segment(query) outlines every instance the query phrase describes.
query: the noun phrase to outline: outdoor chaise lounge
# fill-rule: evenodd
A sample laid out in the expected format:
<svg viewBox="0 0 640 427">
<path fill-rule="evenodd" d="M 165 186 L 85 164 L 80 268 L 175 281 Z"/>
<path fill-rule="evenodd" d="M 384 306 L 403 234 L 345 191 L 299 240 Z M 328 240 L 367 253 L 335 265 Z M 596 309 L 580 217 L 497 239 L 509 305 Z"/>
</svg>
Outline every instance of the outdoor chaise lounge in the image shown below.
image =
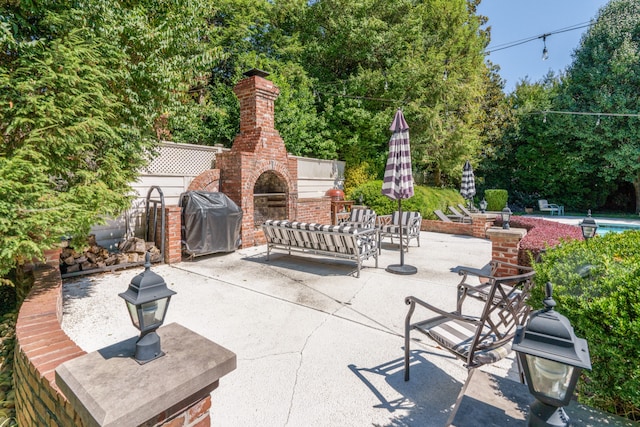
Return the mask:
<svg viewBox="0 0 640 427">
<path fill-rule="evenodd" d="M 405 335 L 404 358 L 405 381 L 409 380 L 411 361 L 410 357 L 411 331 L 416 330 L 426 335 L 463 362 L 468 372 L 467 378 L 459 393 L 446 425 L 449 426 L 453 421 L 467 387 L 476 369 L 484 365 L 494 363 L 502 359 L 510 353 L 512 341 L 517 327 L 525 323 L 530 310 L 527 303 L 533 283 L 534 271 L 507 277 L 487 277 L 484 285 L 472 285 L 465 281 L 472 271 L 461 271 L 464 277 L 458 288 L 457 310 L 449 312 L 434 306 L 413 296 L 406 297 L 405 302 L 410 307 L 405 319 Z M 424 309 L 432 313 L 425 320 L 412 320 L 416 308 Z M 482 310 L 480 317 L 476 316 L 478 307 Z M 469 310 L 469 305 L 473 306 L 474 301 L 476 310 Z M 478 299 L 482 305 L 478 306 Z"/>
<path fill-rule="evenodd" d="M 273 247 L 287 250 L 289 254 L 294 251 L 312 254 L 317 254 L 352 260 L 357 263 L 357 277 L 359 277 L 363 261 L 373 257 L 378 268 L 378 231 L 375 227 L 367 229 L 346 225 L 326 225 L 284 220 L 267 220 L 262 226 L 267 243 L 267 261 Z"/>
<path fill-rule="evenodd" d="M 454 219 L 454 221 L 466 223 L 471 223 L 471 217 L 466 215 L 461 214 L 459 211 L 452 206 L 448 206 L 449 211 L 453 214 L 450 217 Z"/>
<path fill-rule="evenodd" d="M 440 210 L 434 210 L 434 213 L 438 219 L 439 219 L 444 222 L 453 222 L 451 218 L 450 218 L 446 215 Z"/>
<path fill-rule="evenodd" d="M 465 215 L 471 218 L 472 212 L 468 209 L 462 204 L 460 203 L 456 205 L 460 208 L 461 212 Z M 473 209 L 477 212 L 477 209 L 474 208 Z"/>
<path fill-rule="evenodd" d="M 412 239 L 416 239 L 418 248 L 420 245 L 420 230 L 422 219 L 420 212 L 402 211 L 402 218 L 399 211 L 395 211 L 392 215 L 387 215 L 379 216 L 377 226 L 379 233 L 379 240 L 381 243 L 384 238 L 390 238 L 392 244 L 394 238 L 400 239 L 400 223 L 402 223 L 402 237 L 405 250 L 408 251 L 409 244 Z"/>
<path fill-rule="evenodd" d="M 553 217 L 554 213 L 560 216 L 560 215 L 564 215 L 564 206 L 559 205 L 555 204 L 549 204 L 547 200 L 545 199 L 540 199 L 542 200 L 538 200 L 539 208 L 540 212 L 549 212 Z"/>
</svg>

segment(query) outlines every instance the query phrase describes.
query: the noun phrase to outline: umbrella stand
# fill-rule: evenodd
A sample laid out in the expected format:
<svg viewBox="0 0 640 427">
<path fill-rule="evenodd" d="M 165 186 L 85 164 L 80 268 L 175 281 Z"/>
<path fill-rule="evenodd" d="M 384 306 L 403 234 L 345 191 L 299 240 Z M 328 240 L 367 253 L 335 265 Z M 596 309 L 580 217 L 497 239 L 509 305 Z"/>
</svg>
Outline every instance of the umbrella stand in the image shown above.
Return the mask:
<svg viewBox="0 0 640 427">
<path fill-rule="evenodd" d="M 399 222 L 400 248 L 400 264 L 394 264 L 387 266 L 386 271 L 391 273 L 404 275 L 415 274 L 417 273 L 417 268 L 413 266 L 404 264 L 403 232 L 402 210 L 401 199 L 398 199 L 398 208 L 400 221 Z"/>
</svg>

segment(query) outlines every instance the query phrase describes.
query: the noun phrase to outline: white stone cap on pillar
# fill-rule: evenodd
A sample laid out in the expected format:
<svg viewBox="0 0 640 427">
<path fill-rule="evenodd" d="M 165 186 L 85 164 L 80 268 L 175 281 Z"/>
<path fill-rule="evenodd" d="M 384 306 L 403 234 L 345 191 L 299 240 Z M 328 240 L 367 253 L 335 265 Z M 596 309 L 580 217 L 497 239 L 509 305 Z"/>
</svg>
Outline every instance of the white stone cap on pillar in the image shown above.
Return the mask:
<svg viewBox="0 0 640 427">
<path fill-rule="evenodd" d="M 517 228 L 504 229 L 501 227 L 491 227 L 486 230 L 487 237 L 491 238 L 492 236 L 515 239 L 522 239 L 527 233 L 527 229 Z"/>
<path fill-rule="evenodd" d="M 68 361 L 56 368 L 56 383 L 81 418 L 85 426 L 138 426 L 170 409 L 179 409 L 180 405 L 194 403 L 203 398 L 218 386 L 219 379 L 236 368 L 236 354 L 227 349 L 176 323 L 172 323 L 158 329 L 164 356 L 142 365 L 138 364 L 133 358 L 137 336 L 130 339 Z"/>
</svg>

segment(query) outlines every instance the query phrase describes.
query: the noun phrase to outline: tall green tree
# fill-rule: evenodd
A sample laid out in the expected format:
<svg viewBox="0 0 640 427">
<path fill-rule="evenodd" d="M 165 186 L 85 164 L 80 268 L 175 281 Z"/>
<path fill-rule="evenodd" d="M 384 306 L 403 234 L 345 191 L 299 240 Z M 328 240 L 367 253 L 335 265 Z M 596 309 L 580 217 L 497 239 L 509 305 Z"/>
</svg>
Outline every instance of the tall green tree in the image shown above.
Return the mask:
<svg viewBox="0 0 640 427">
<path fill-rule="evenodd" d="M 65 0 L 36 2 L 4 2 L 0 17 L 0 172 L 0 277 L 15 266 L 40 255 L 66 235 L 83 236 L 106 215 L 115 215 L 130 206 L 130 186 L 153 150 L 156 139 L 154 124 L 161 113 L 176 103 L 179 96 L 203 70 L 212 53 L 195 37 L 200 30 L 206 30 L 206 23 L 194 7 L 203 3 L 191 2 L 192 8 L 172 2 L 143 1 L 125 4 L 108 0 L 99 0 L 85 4 Z"/>
<path fill-rule="evenodd" d="M 636 0 L 613 0 L 601 9 L 593 26 L 587 31 L 574 55 L 574 60 L 567 72 L 567 77 L 562 86 L 562 93 L 556 103 L 558 109 L 579 112 L 637 114 L 640 110 L 640 23 L 640 3 Z M 573 155 L 572 175 L 580 177 L 586 187 L 590 187 L 592 192 L 606 195 L 615 190 L 620 182 L 631 182 L 635 190 L 635 211 L 640 213 L 640 117 L 594 116 L 573 116 L 567 130 L 565 153 Z M 603 200 L 591 197 L 591 202 L 602 204 Z"/>
<path fill-rule="evenodd" d="M 415 170 L 428 174 L 437 185 L 448 184 L 458 181 L 465 158 L 474 159 L 480 148 L 483 129 L 480 123 L 486 68 L 482 51 L 488 41 L 487 36 L 480 28 L 483 19 L 475 14 L 476 2 L 437 0 L 420 1 L 404 0 L 390 2 L 382 0 L 319 0 L 312 4 L 300 30 L 304 45 L 303 62 L 310 75 L 317 80 L 320 112 L 326 119 L 341 158 L 354 163 L 366 160 L 382 174 L 389 135 L 388 128 L 396 108 L 402 107 L 411 129 L 412 151 Z"/>
<path fill-rule="evenodd" d="M 229 147 L 239 129 L 239 114 L 238 103 L 233 91 L 235 84 L 243 78 L 242 73 L 254 68 L 261 69 L 270 73 L 269 78 L 281 89 L 275 105 L 275 124 L 284 140 L 288 150 L 292 154 L 334 159 L 337 152 L 332 141 L 325 131 L 325 123 L 317 113 L 312 83 L 300 58 L 302 47 L 298 37 L 297 24 L 304 16 L 308 7 L 305 1 L 299 0 L 274 1 L 234 0 L 221 0 L 212 3 L 210 10 L 206 11 L 206 19 L 213 25 L 208 35 L 208 43 L 219 48 L 225 54 L 212 64 L 211 75 L 196 88 L 192 88 L 193 96 L 174 111 L 169 112 L 168 127 L 173 141 L 211 145 L 219 143 Z"/>
</svg>

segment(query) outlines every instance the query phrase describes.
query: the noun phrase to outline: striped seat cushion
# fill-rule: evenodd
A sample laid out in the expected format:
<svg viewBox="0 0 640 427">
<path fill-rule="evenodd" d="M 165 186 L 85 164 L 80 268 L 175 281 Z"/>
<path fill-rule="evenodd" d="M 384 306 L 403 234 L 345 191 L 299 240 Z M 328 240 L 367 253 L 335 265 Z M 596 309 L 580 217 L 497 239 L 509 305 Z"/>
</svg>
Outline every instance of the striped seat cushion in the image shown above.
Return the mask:
<svg viewBox="0 0 640 427">
<path fill-rule="evenodd" d="M 470 347 L 475 336 L 476 328 L 474 324 L 454 319 L 438 325 L 428 330 L 429 335 L 436 341 L 444 347 L 458 354 L 463 358 L 468 358 Z M 509 341 L 508 343 L 501 346 L 485 350 L 476 351 L 473 358 L 473 363 L 479 365 L 496 362 L 507 356 L 511 349 L 511 345 Z M 482 342 L 477 345 L 481 348 L 484 347 L 490 347 L 497 339 L 496 335 L 490 334 L 484 338 Z"/>
<path fill-rule="evenodd" d="M 289 234 L 287 229 L 281 227 L 285 227 L 290 222 L 286 220 L 267 220 L 264 224 L 269 227 L 264 228 L 265 233 L 268 240 L 273 243 L 283 244 L 287 244 L 289 241 Z"/>
<path fill-rule="evenodd" d="M 398 234 L 400 233 L 400 229 L 399 225 L 381 225 L 379 229 L 382 233 L 393 234 Z M 404 235 L 409 234 L 410 230 L 405 226 L 403 226 L 403 230 L 402 231 Z"/>
<path fill-rule="evenodd" d="M 268 220 L 263 225 L 272 227 L 265 227 L 265 232 L 272 243 L 287 244 L 291 243 L 298 247 L 320 250 L 351 255 L 360 255 L 371 252 L 374 248 L 376 240 L 355 238 L 347 235 L 357 236 L 363 232 L 356 226 L 347 224 L 331 225 L 325 225 L 317 223 L 308 223 L 295 221 L 281 220 Z"/>
<path fill-rule="evenodd" d="M 420 216 L 420 212 L 404 211 L 402 213 L 402 223 L 403 225 L 407 225 L 413 220 Z M 396 210 L 393 214 L 392 219 L 392 224 L 400 225 L 400 212 Z"/>
</svg>

